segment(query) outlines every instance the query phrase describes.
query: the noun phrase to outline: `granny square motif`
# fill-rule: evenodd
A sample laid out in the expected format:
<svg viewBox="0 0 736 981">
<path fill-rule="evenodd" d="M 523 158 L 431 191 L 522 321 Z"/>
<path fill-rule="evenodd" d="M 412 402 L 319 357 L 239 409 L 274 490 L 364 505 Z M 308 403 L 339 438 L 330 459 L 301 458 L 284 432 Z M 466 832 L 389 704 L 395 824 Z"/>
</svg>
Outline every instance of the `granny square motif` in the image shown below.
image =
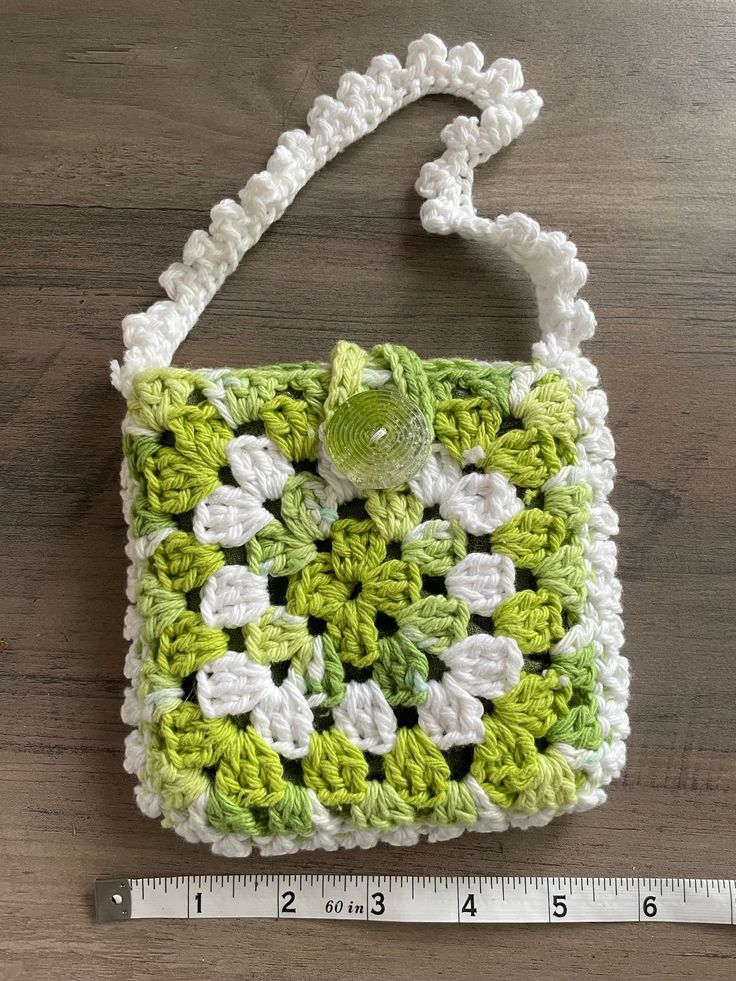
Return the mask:
<svg viewBox="0 0 736 981">
<path fill-rule="evenodd" d="M 336 99 L 319 98 L 309 116 L 309 130 L 284 133 L 265 171 L 250 179 L 239 198 L 213 208 L 210 232 L 194 232 L 183 255 L 160 279 L 170 298 L 124 321 L 126 356 L 112 376 L 129 403 L 124 428 L 123 498 L 129 530 L 128 688 L 122 717 L 135 728 L 126 741 L 126 768 L 138 776 L 137 799 L 143 812 L 224 855 L 270 854 L 452 838 L 465 830 L 492 831 L 542 825 L 557 815 L 597 805 L 623 766 L 629 667 L 623 656 L 615 545 L 616 516 L 606 501 L 613 482 L 613 448 L 595 368 L 578 350 L 596 326 L 588 305 L 575 296 L 587 276 L 571 242 L 520 214 L 481 219 L 471 204 L 472 169 L 514 138 L 538 113 L 542 100 L 523 85 L 519 64 L 502 59 L 486 69 L 474 44 L 450 50 L 429 34 L 411 45 L 405 66 L 389 55 L 374 59 L 367 75 L 344 75 Z M 528 363 L 477 362 L 461 358 L 423 360 L 400 344 L 366 349 L 341 340 L 328 361 L 205 371 L 170 367 L 176 349 L 221 283 L 316 170 L 402 105 L 435 91 L 464 95 L 481 109 L 480 119 L 460 117 L 442 132 L 447 151 L 420 174 L 423 225 L 431 232 L 460 234 L 499 247 L 526 268 L 536 286 L 542 335 Z M 330 438 L 340 410 L 365 392 L 387 394 L 414 411 L 428 440 L 407 480 L 356 484 Z"/>
</svg>

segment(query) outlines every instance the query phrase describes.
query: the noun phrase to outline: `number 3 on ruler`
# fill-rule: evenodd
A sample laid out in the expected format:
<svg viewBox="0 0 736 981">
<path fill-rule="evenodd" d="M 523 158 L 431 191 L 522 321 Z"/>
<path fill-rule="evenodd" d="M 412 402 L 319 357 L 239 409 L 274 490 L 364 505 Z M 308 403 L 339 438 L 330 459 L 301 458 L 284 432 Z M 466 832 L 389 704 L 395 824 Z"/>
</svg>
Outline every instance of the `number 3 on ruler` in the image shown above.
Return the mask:
<svg viewBox="0 0 736 981">
<path fill-rule="evenodd" d="M 376 916 L 382 916 L 385 912 L 385 898 L 383 893 L 379 891 L 372 893 L 371 898 L 373 902 L 372 908 L 370 910 L 371 915 Z"/>
</svg>

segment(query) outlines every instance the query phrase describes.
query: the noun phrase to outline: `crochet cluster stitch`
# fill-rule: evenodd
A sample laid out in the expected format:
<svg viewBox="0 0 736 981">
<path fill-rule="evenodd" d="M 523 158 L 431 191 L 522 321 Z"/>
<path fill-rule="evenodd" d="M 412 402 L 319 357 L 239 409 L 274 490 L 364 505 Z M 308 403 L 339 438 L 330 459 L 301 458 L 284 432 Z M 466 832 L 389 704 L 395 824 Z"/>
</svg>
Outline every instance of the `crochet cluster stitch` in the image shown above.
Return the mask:
<svg viewBox="0 0 736 981">
<path fill-rule="evenodd" d="M 346 74 L 334 99 L 319 97 L 309 115 L 309 130 L 285 133 L 263 173 L 251 178 L 239 198 L 213 208 L 211 232 L 194 232 L 183 255 L 160 279 L 171 298 L 125 320 L 125 361 L 113 366 L 113 381 L 129 401 L 124 429 L 123 499 L 129 530 L 128 688 L 122 717 L 135 728 L 126 740 L 126 768 L 138 776 L 138 806 L 191 841 L 205 841 L 223 855 L 265 854 L 450 838 L 460 833 L 542 825 L 558 814 L 598 805 L 623 766 L 629 667 L 621 654 L 620 590 L 616 578 L 615 515 L 607 502 L 614 475 L 612 445 L 595 369 L 577 347 L 595 328 L 591 311 L 576 295 L 587 274 L 570 241 L 521 215 L 480 218 L 471 206 L 472 169 L 514 138 L 538 112 L 542 100 L 523 85 L 519 64 L 502 59 L 486 69 L 474 44 L 451 49 L 429 34 L 411 45 L 405 66 L 389 55 L 374 59 L 367 75 Z M 240 369 L 188 370 L 169 366 L 175 350 L 224 279 L 315 170 L 398 108 L 432 91 L 464 95 L 482 109 L 480 119 L 460 117 L 444 129 L 445 154 L 421 170 L 422 220 L 430 232 L 455 233 L 497 245 L 527 268 L 537 288 L 542 334 L 530 363 L 475 362 L 459 358 L 424 360 L 402 346 L 338 343 L 328 364 L 310 362 Z M 433 439 L 429 459 L 408 482 L 382 491 L 359 488 L 339 472 L 326 449 L 325 433 L 335 412 L 349 397 L 366 390 L 394 391 L 419 406 Z"/>
</svg>

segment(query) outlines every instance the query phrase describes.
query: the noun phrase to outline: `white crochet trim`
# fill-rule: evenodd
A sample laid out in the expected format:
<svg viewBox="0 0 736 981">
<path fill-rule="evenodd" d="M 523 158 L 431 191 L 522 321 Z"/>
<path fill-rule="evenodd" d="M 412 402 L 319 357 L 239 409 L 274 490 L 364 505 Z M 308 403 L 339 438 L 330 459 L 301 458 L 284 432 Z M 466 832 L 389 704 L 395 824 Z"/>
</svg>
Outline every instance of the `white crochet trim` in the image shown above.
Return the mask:
<svg viewBox="0 0 736 981">
<path fill-rule="evenodd" d="M 147 368 L 166 367 L 216 292 L 270 225 L 280 217 L 306 182 L 331 159 L 374 129 L 390 115 L 426 95 L 443 93 L 467 98 L 481 110 L 480 118 L 460 116 L 443 129 L 441 137 L 446 149 L 440 158 L 423 166 L 415 188 L 426 200 L 419 213 L 425 230 L 438 234 L 453 234 L 497 246 L 527 271 L 536 288 L 541 333 L 554 339 L 560 350 L 573 351 L 594 332 L 595 320 L 587 302 L 576 297 L 588 274 L 585 265 L 576 258 L 576 248 L 562 233 L 542 231 L 534 220 L 520 212 L 490 220 L 476 215 L 472 200 L 473 169 L 509 144 L 538 114 L 543 102 L 535 90 L 522 90 L 523 76 L 519 62 L 501 58 L 484 70 L 484 56 L 473 42 L 448 49 L 438 38 L 428 33 L 409 45 L 405 66 L 389 53 L 373 59 L 365 76 L 351 71 L 341 76 L 336 99 L 319 95 L 307 116 L 309 131 L 298 129 L 283 133 L 264 171 L 252 176 L 238 195 L 239 202 L 227 198 L 212 208 L 209 232 L 194 230 L 184 248 L 182 262 L 174 262 L 158 279 L 170 299 L 154 303 L 147 311 L 127 316 L 123 321 L 124 359 L 111 365 L 113 383 L 127 398 L 134 374 Z"/>
<path fill-rule="evenodd" d="M 542 340 L 533 346 L 533 365 L 515 366 L 509 395 L 514 412 L 534 382 L 553 369 L 575 385 L 578 466 L 564 468 L 543 487 L 586 482 L 594 489 L 584 550 L 588 568 L 585 604 L 579 621 L 554 648 L 556 653 L 572 652 L 592 642 L 597 652 L 599 718 L 605 742 L 596 753 L 557 743 L 554 747 L 574 768 L 589 775 L 575 803 L 527 815 L 493 805 L 471 775 L 463 778 L 479 813 L 472 825 L 414 824 L 389 831 L 361 830 L 328 811 L 309 790 L 314 833 L 306 841 L 284 834 L 262 838 L 218 832 L 207 823 L 207 792 L 182 812 L 166 810 L 145 769 L 153 710 L 170 700 L 175 707 L 183 693 L 177 688 L 155 693 L 155 705 L 142 701 L 135 687 L 148 652 L 141 619 L 134 605 L 147 560 L 169 531 L 134 539 L 129 530 L 128 610 L 124 633 L 131 643 L 124 670 L 130 681 L 122 714 L 125 722 L 140 727 L 126 737 L 126 769 L 138 776 L 137 803 L 146 816 L 161 817 L 188 841 L 209 843 L 217 854 L 244 858 L 255 848 L 265 855 L 289 854 L 301 849 L 369 848 L 380 841 L 410 846 L 426 835 L 430 842 L 451 839 L 466 830 L 485 832 L 542 826 L 561 813 L 586 810 L 605 800 L 605 786 L 622 772 L 628 733 L 628 660 L 622 656 L 621 589 L 616 577 L 615 514 L 606 501 L 613 484 L 613 444 L 606 422 L 607 405 L 594 366 L 578 352 L 578 344 L 594 332 L 595 320 L 585 300 L 575 299 L 588 274 L 573 245 L 560 233 L 542 231 L 530 217 L 517 213 L 492 220 L 475 215 L 471 197 L 473 168 L 509 143 L 538 113 L 542 101 L 534 91 L 520 91 L 523 82 L 519 63 L 501 59 L 484 71 L 482 54 L 473 43 L 447 50 L 435 36 L 427 35 L 410 45 L 405 67 L 392 54 L 374 58 L 365 77 L 349 71 L 340 81 L 337 100 L 319 96 L 308 116 L 309 134 L 299 129 L 283 134 L 266 170 L 247 181 L 239 202 L 223 201 L 212 210 L 210 232 L 195 231 L 185 246 L 183 263 L 175 263 L 160 278 L 170 298 L 124 320 L 125 355 L 122 364 L 113 363 L 113 382 L 126 396 L 137 371 L 167 365 L 206 305 L 249 248 L 282 213 L 306 181 L 325 163 L 398 109 L 427 94 L 450 93 L 466 97 L 482 110 L 480 119 L 459 117 L 442 132 L 447 149 L 439 160 L 423 166 L 416 188 L 427 200 L 421 208 L 422 223 L 429 232 L 460 235 L 496 245 L 528 271 L 536 287 Z M 478 695 L 492 697 L 514 685 L 521 667 L 521 652 L 494 647 L 476 652 L 459 645 L 444 652 L 459 678 L 468 659 L 486 658 L 478 672 L 471 668 Z M 262 717 L 260 731 L 281 753 L 297 758 L 304 752 L 304 734 L 287 719 L 304 700 L 297 684 Z M 389 715 L 373 729 L 365 728 L 359 701 L 372 694 L 357 685 L 334 719 L 355 741 L 384 752 L 394 737 Z M 412 490 L 426 505 L 453 500 L 458 478 L 449 456 L 437 450 L 430 480 L 412 482 Z M 206 700 L 205 715 L 226 712 L 216 674 L 229 668 L 237 680 L 244 670 L 241 656 L 233 652 L 200 674 L 199 690 Z M 474 592 L 470 602 L 493 604 L 506 588 L 504 570 L 487 568 L 480 579 L 459 575 L 451 588 Z M 451 747 L 460 704 L 436 683 L 432 695 L 444 727 L 435 738 Z M 242 620 L 243 611 L 233 611 L 227 583 L 217 581 L 209 599 L 211 621 Z M 124 462 L 121 477 L 124 509 L 128 517 L 138 489 Z M 214 503 L 200 519 L 217 541 L 218 513 Z M 248 583 L 254 612 L 266 601 L 256 581 Z M 476 711 L 471 697 L 463 700 L 464 726 L 474 725 Z M 335 494 L 348 501 L 353 491 L 335 474 Z M 217 400 L 222 372 L 212 371 L 210 401 Z M 249 528 L 245 499 L 222 504 L 243 508 L 242 536 Z M 261 490 L 254 486 L 251 499 L 256 510 Z M 233 589 L 234 603 L 242 600 L 242 589 Z M 248 570 L 236 568 L 227 574 L 243 576 Z M 126 431 L 139 432 L 127 418 Z M 319 650 L 310 670 L 319 668 Z"/>
</svg>

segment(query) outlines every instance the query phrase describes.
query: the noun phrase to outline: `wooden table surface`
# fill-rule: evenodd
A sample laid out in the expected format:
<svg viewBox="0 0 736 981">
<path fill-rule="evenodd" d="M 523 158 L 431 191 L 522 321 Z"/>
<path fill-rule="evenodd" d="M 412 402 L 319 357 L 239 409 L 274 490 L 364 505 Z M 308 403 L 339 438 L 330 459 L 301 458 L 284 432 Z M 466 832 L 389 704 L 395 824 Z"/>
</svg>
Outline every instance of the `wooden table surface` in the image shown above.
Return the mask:
<svg viewBox="0 0 736 981">
<path fill-rule="evenodd" d="M 727 928 L 690 925 L 439 927 L 307 922 L 144 922 L 99 926 L 92 919 L 92 883 L 95 875 L 264 871 L 735 876 L 734 649 L 734 262 L 735 6 L 727 0 L 583 0 L 368 3 L 302 0 L 286 5 L 257 0 L 204 3 L 139 0 L 45 4 L 4 0 L 0 38 L 1 439 L 0 665 L 0 975 L 3 979 L 402 978 L 474 979 L 735 978 L 736 934 Z M 155 279 L 217 200 L 236 191 L 264 163 L 282 129 L 301 125 L 315 95 L 334 91 L 340 73 L 386 50 L 399 52 L 427 29 L 454 43 L 474 39 L 490 57 L 517 56 L 547 107 L 525 137 L 478 173 L 476 195 L 482 214 L 521 209 L 573 236 L 592 273 L 585 293 L 600 318 L 596 340 L 588 346 L 609 395 L 619 471 L 614 501 L 621 517 L 620 560 L 633 688 L 629 766 L 604 807 L 536 831 L 464 837 L 449 844 L 232 862 L 187 844 L 138 813 L 122 760 L 124 530 L 118 495 L 122 401 L 108 383 L 107 362 L 120 354 L 119 320 L 161 296 Z M 496 254 L 421 231 L 413 183 L 421 163 L 439 153 L 439 129 L 467 105 L 441 97 L 406 109 L 316 178 L 225 287 L 182 352 L 183 364 L 241 365 L 326 355 L 335 339 L 406 341 L 424 354 L 523 359 L 536 333 L 530 284 Z"/>
</svg>

